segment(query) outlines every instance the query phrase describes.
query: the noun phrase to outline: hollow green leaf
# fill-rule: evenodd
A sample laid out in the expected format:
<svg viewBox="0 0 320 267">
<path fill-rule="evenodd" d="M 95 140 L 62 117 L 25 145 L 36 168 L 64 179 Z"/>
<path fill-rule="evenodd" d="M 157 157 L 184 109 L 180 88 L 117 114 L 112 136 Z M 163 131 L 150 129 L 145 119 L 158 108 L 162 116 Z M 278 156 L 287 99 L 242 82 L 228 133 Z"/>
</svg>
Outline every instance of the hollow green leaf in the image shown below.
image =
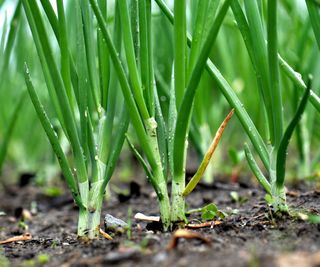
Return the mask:
<svg viewBox="0 0 320 267">
<path fill-rule="evenodd" d="M 319 49 L 320 49 L 320 16 L 319 9 L 320 11 L 319 4 L 314 0 L 306 0 L 307 9 L 308 9 L 309 16 L 314 33 Z"/>
<path fill-rule="evenodd" d="M 105 120 L 101 126 L 103 132 L 102 136 L 100 149 L 99 153 L 99 157 L 103 162 L 107 163 L 107 156 L 114 151 L 110 150 L 111 145 L 112 147 L 113 139 L 114 128 L 113 126 L 116 115 L 117 103 L 117 99 L 119 95 L 119 86 L 116 72 L 114 66 L 110 63 L 110 81 L 107 96 L 107 105 L 105 111 Z M 115 9 L 115 17 L 113 33 L 113 37 L 115 48 L 119 51 L 121 51 L 121 29 L 119 11 L 118 4 L 116 4 Z M 109 50 L 108 53 L 109 56 Z"/>
<path fill-rule="evenodd" d="M 269 182 L 265 177 L 263 173 L 260 168 L 256 162 L 248 145 L 248 144 L 245 143 L 245 155 L 250 168 L 254 174 L 258 181 L 260 183 L 267 193 L 271 195 L 271 186 Z"/>
<path fill-rule="evenodd" d="M 155 107 L 155 117 L 158 124 L 157 131 L 158 143 L 160 156 L 163 169 L 163 173 L 165 178 L 167 178 L 168 170 L 168 155 L 167 157 L 168 149 L 168 145 L 167 141 L 168 135 L 165 121 L 162 112 L 160 104 L 157 90 L 155 89 L 154 95 L 155 97 L 154 101 Z"/>
<path fill-rule="evenodd" d="M 293 118 L 286 129 L 280 144 L 277 155 L 276 167 L 277 175 L 276 180 L 276 184 L 278 188 L 282 188 L 284 186 L 285 174 L 286 163 L 287 155 L 287 150 L 290 140 L 295 128 L 299 122 L 304 111 L 306 107 L 310 93 L 310 90 L 311 82 L 309 81 L 310 84 L 307 86 L 307 90 L 305 92 L 300 102 L 297 110 Z"/>
<path fill-rule="evenodd" d="M 280 66 L 291 81 L 301 90 L 307 90 L 307 87 L 302 78 L 301 74 L 295 71 L 280 55 L 278 55 L 279 59 Z M 309 97 L 311 104 L 315 107 L 318 112 L 320 112 L 320 98 L 314 91 L 310 89 L 310 97 Z"/>
<path fill-rule="evenodd" d="M 138 0 L 139 17 L 139 23 L 140 51 L 139 49 L 140 55 L 141 81 L 145 99 L 150 116 L 155 116 L 154 90 L 153 81 L 154 76 L 153 71 L 153 56 L 151 32 L 151 4 L 149 0 Z"/>
<path fill-rule="evenodd" d="M 94 34 L 95 32 L 93 24 L 93 16 L 89 4 L 87 0 L 80 0 L 80 4 L 82 16 L 83 28 L 83 34 L 85 43 L 86 59 L 88 74 L 90 89 L 95 109 L 100 117 L 101 115 L 101 107 L 99 99 L 101 99 L 100 94 L 98 82 L 99 81 L 97 73 L 96 62 L 96 53 L 95 38 Z"/>
<path fill-rule="evenodd" d="M 108 103 L 108 94 L 109 94 L 108 90 L 110 82 L 110 68 L 109 52 L 102 35 L 100 31 L 98 30 L 97 36 L 98 48 L 98 56 L 99 70 L 100 92 L 100 97 L 101 97 L 100 101 L 101 105 L 106 111 Z M 105 19 L 107 19 L 107 5 L 106 1 L 100 0 L 99 0 L 98 5 L 99 3 L 100 8 Z"/>
<path fill-rule="evenodd" d="M 131 150 L 134 154 L 143 168 L 146 174 L 147 178 L 147 179 L 153 187 L 158 196 L 159 199 L 163 198 L 162 197 L 162 193 L 154 177 L 147 164 L 141 155 L 134 146 L 127 135 L 126 134 L 126 139 L 129 146 Z"/>
<path fill-rule="evenodd" d="M 60 40 L 59 22 L 55 12 L 50 2 L 50 0 L 41 0 L 41 4 L 43 8 L 51 26 L 59 45 L 60 45 L 59 39 Z M 73 86 L 74 93 L 77 99 L 78 93 L 77 91 L 78 87 L 78 75 L 76 71 L 75 64 L 72 57 L 70 53 L 69 52 L 70 72 L 71 78 Z M 74 4 L 77 8 L 78 3 Z"/>
<path fill-rule="evenodd" d="M 274 134 L 274 146 L 277 147 L 279 146 L 282 137 L 283 131 L 283 115 L 282 94 L 280 84 L 280 79 L 278 57 L 278 31 L 277 6 L 278 0 L 268 0 L 268 21 L 267 25 L 268 29 L 267 41 L 269 70 L 270 88 L 272 108 L 272 113 Z"/>
<path fill-rule="evenodd" d="M 68 186 L 70 190 L 75 201 L 80 208 L 84 208 L 84 206 L 80 196 L 78 186 L 77 188 L 76 180 L 71 171 L 68 162 L 60 145 L 59 140 L 47 115 L 37 95 L 31 80 L 28 67 L 25 65 L 25 80 L 27 87 L 29 95 L 31 99 L 40 121 L 44 129 L 54 151 L 56 155 L 66 180 Z"/>
<path fill-rule="evenodd" d="M 116 136 L 115 136 L 111 146 L 110 149 L 106 163 L 106 167 L 103 180 L 104 180 L 101 189 L 104 191 L 99 193 L 103 194 L 106 187 L 111 178 L 112 174 L 113 173 L 116 166 L 116 162 L 118 161 L 123 144 L 125 139 L 129 124 L 129 115 L 126 107 L 124 106 L 120 116 L 120 121 L 118 127 L 116 128 L 117 132 Z"/>
<path fill-rule="evenodd" d="M 187 43 L 186 20 L 186 0 L 175 0 L 174 3 L 174 63 L 174 86 L 175 90 L 176 106 L 179 111 L 179 109 L 183 98 L 185 94 L 186 80 L 186 75 L 187 53 L 186 55 L 187 49 Z"/>
<path fill-rule="evenodd" d="M 120 0 L 119 3 L 120 16 L 121 20 L 121 24 L 123 32 L 123 38 L 125 45 L 125 49 L 128 69 L 130 74 L 130 80 L 132 85 L 134 97 L 138 107 L 143 119 L 145 120 L 149 118 L 149 113 L 146 106 L 143 95 L 142 90 L 141 80 L 139 75 L 138 68 L 136 62 L 136 58 L 134 50 L 134 46 L 131 26 L 129 18 L 129 14 L 127 2 L 126 0 Z"/>
<path fill-rule="evenodd" d="M 50 74 L 51 78 L 59 104 L 60 109 L 63 114 L 63 121 L 60 123 L 65 126 L 64 130 L 65 130 L 68 137 L 70 141 L 75 158 L 75 162 L 79 180 L 83 181 L 87 180 L 87 173 L 85 163 L 84 164 L 83 151 L 79 139 L 76 125 L 74 115 L 69 104 L 67 95 L 65 87 L 61 76 L 54 58 L 53 52 L 49 40 L 39 8 L 35 0 L 31 0 L 29 1 L 23 0 L 23 5 L 27 15 L 28 19 L 29 25 L 34 35 L 35 42 L 39 42 L 38 45 L 38 52 L 43 55 L 43 51 L 47 51 L 44 54 L 44 58 L 45 62 Z"/>
<path fill-rule="evenodd" d="M 15 10 L 11 21 L 9 26 L 8 35 L 6 39 L 6 43 L 5 45 L 3 57 L 0 62 L 0 77 L 3 77 L 3 75 L 5 71 L 8 67 L 9 65 L 10 57 L 16 37 L 18 28 L 20 24 L 21 10 L 21 1 L 19 0 L 15 8 Z M 1 79 L 0 82 L 0 87 L 4 80 L 5 79 Z"/>
<path fill-rule="evenodd" d="M 56 0 L 58 12 L 59 30 L 59 34 L 60 40 L 59 38 L 61 61 L 61 73 L 62 77 L 66 90 L 66 91 L 71 108 L 74 108 L 73 99 L 73 94 L 71 81 L 69 57 L 69 51 L 68 46 L 69 48 L 66 21 L 63 0 Z"/>
</svg>

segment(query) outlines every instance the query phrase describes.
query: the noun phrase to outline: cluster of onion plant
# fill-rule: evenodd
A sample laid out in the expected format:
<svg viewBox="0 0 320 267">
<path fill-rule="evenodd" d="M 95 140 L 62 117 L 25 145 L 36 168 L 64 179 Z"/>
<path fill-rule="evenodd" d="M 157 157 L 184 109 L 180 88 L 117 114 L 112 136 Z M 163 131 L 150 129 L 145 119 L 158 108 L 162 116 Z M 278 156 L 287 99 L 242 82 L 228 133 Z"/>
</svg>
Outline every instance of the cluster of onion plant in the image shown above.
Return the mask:
<svg viewBox="0 0 320 267">
<path fill-rule="evenodd" d="M 207 62 L 207 71 L 215 81 L 222 93 L 233 108 L 240 122 L 251 141 L 265 168 L 270 178 L 267 179 L 254 159 L 248 145 L 245 150 L 249 165 L 254 173 L 258 181 L 269 195 L 269 199 L 276 210 L 287 210 L 284 185 L 285 169 L 285 165 L 287 153 L 287 147 L 292 134 L 305 108 L 309 94 L 310 96 L 310 101 L 317 111 L 320 111 L 320 101 L 315 92 L 306 86 L 299 73 L 295 72 L 289 64 L 279 55 L 277 47 L 277 1 L 272 1 L 268 2 L 268 15 L 267 26 L 268 32 L 266 41 L 263 27 L 263 23 L 261 11 L 261 7 L 257 1 L 245 1 L 246 14 L 244 14 L 241 4 L 236 0 L 232 0 L 231 7 L 238 27 L 241 33 L 257 77 L 257 82 L 262 101 L 266 119 L 265 125 L 269 132 L 266 144 L 256 128 L 243 105 L 226 80 L 221 74 L 214 64 L 209 59 Z M 285 131 L 283 129 L 283 118 L 284 110 L 282 106 L 281 89 L 279 83 L 279 64 L 285 75 L 291 80 L 298 90 L 304 90 L 305 92 L 295 114 Z M 170 10 L 162 0 L 156 1 L 169 20 L 173 23 L 173 15 Z M 319 15 L 317 10 L 313 15 Z M 315 8 L 314 2 L 312 7 Z"/>
<path fill-rule="evenodd" d="M 204 101 L 197 92 L 205 86 L 201 80 L 205 71 L 232 108 L 262 163 L 265 171 L 257 164 L 248 145 L 244 148 L 247 160 L 258 181 L 269 195 L 270 201 L 276 210 L 287 210 L 284 184 L 287 146 L 308 101 L 320 112 L 320 99 L 311 88 L 311 83 L 306 85 L 299 74 L 278 54 L 277 0 L 268 0 L 266 33 L 260 1 L 244 1 L 243 5 L 237 0 L 197 0 L 197 10 L 193 13 L 192 38 L 188 33 L 187 0 L 175 0 L 173 13 L 162 0 L 154 0 L 160 9 L 160 17 L 166 16 L 171 25 L 166 26 L 172 33 L 172 57 L 166 60 L 166 71 L 171 77 L 167 87 L 160 70 L 156 68 L 157 52 L 155 26 L 153 22 L 152 4 L 151 0 L 117 0 L 112 13 L 107 10 L 107 0 L 76 0 L 66 7 L 61 0 L 56 1 L 57 15 L 49 0 L 41 0 L 41 11 L 37 0 L 21 0 L 38 54 L 54 114 L 48 117 L 30 78 L 32 72 L 26 65 L 25 76 L 28 91 L 39 118 L 57 157 L 66 180 L 79 209 L 78 236 L 95 238 L 98 234 L 103 196 L 125 138 L 143 167 L 157 195 L 163 229 L 170 229 L 174 223 L 186 221 L 185 214 L 186 197 L 196 186 L 203 174 L 232 112 L 226 118 L 219 129 L 217 136 L 207 151 L 201 140 L 202 132 L 198 129 L 207 122 L 196 113 L 204 112 Z M 261 134 L 234 90 L 209 57 L 228 10 L 242 36 L 255 74 L 265 119 L 263 124 L 268 134 Z M 279 69 L 291 80 L 299 94 L 303 92 L 301 101 L 296 101 L 296 110 L 289 120 L 288 126 L 284 128 L 284 113 Z M 186 163 L 189 135 L 203 157 L 200 167 L 190 182 L 186 186 Z M 61 146 L 60 141 L 52 125 L 52 116 L 58 118 L 59 126 L 70 143 L 71 157 Z M 319 31 L 318 8 L 314 1 L 306 0 L 311 22 L 316 38 Z M 143 155 L 134 147 L 130 134 L 126 134 L 128 128 L 129 118 L 138 138 Z M 163 103 L 161 96 L 164 92 L 169 103 Z M 118 95 L 118 87 L 122 90 L 122 95 Z M 49 33 L 52 29 L 54 38 Z M 250 105 L 256 105 L 256 100 Z M 123 103 L 124 108 L 119 110 Z"/>
<path fill-rule="evenodd" d="M 144 0 L 137 2 L 137 12 L 129 12 L 129 7 L 127 1 L 123 0 L 118 1 L 123 39 L 125 43 L 125 62 L 123 63 L 107 29 L 107 25 L 95 0 L 89 0 L 106 43 L 120 83 L 132 124 L 136 132 L 145 156 L 144 159 L 131 144 L 132 148 L 146 171 L 147 175 L 157 194 L 162 222 L 165 229 L 169 229 L 173 223 L 185 221 L 185 196 L 191 192 L 197 182 L 197 177 L 192 180 L 193 185 L 188 188 L 185 184 L 185 169 L 189 130 L 195 95 L 201 76 L 206 66 L 206 62 L 217 34 L 231 1 L 224 1 L 216 15 L 212 17 L 206 30 L 199 34 L 198 43 L 193 43 L 190 54 L 190 59 L 188 60 L 186 17 L 186 1 L 175 1 L 174 11 L 175 15 L 174 34 L 174 62 L 173 73 L 174 79 L 170 88 L 167 120 L 164 120 L 163 112 L 154 79 L 153 54 L 151 18 L 151 2 Z M 168 176 L 172 178 L 171 202 L 168 191 Z M 205 7 L 211 1 L 202 1 Z M 127 66 L 128 70 L 127 76 L 123 65 Z M 203 21 L 199 20 L 199 28 Z M 200 11 L 197 16 L 203 16 Z M 135 46 L 138 39 L 139 46 Z M 205 169 L 206 163 L 201 165 Z"/>
<path fill-rule="evenodd" d="M 288 144 L 296 126 L 299 122 L 301 116 L 305 109 L 310 92 L 310 84 L 306 87 L 298 74 L 294 73 L 294 81 L 302 83 L 305 92 L 298 106 L 295 114 L 284 131 L 284 110 L 282 96 L 282 89 L 280 85 L 280 78 L 279 63 L 285 61 L 278 55 L 277 10 L 277 1 L 269 1 L 267 8 L 267 35 L 264 31 L 261 11 L 257 2 L 253 1 L 245 1 L 244 5 L 245 9 L 245 14 L 238 1 L 233 1 L 231 7 L 239 28 L 243 37 L 249 55 L 256 74 L 257 82 L 262 101 L 265 114 L 266 127 L 269 131 L 268 138 L 268 143 L 264 147 L 264 155 L 260 154 L 260 158 L 269 175 L 269 182 L 265 177 L 259 166 L 256 164 L 248 145 L 245 149 L 247 159 L 250 166 L 255 175 L 266 191 L 271 196 L 270 201 L 276 210 L 286 211 L 287 207 L 284 183 L 285 179 L 285 168 Z M 311 91 L 311 100 L 319 112 L 319 98 Z M 283 64 L 287 72 L 293 72 L 287 64 Z M 265 38 L 266 34 L 267 40 Z"/>
<path fill-rule="evenodd" d="M 41 64 L 43 74 L 54 111 L 54 115 L 58 120 L 59 127 L 69 142 L 71 155 L 62 147 L 58 136 L 46 111 L 31 80 L 32 70 L 28 68 L 28 61 L 25 66 L 25 79 L 30 97 L 42 125 L 57 157 L 64 176 L 74 199 L 79 208 L 78 237 L 91 239 L 99 236 L 101 210 L 107 185 L 110 179 L 123 144 L 128 126 L 129 119 L 126 107 L 122 107 L 122 98 L 117 92 L 117 80 L 112 66 L 109 62 L 109 52 L 99 32 L 92 22 L 93 16 L 88 1 L 83 0 L 75 1 L 65 6 L 63 1 L 56 1 L 57 15 L 51 2 L 47 0 L 41 1 L 41 5 L 35 0 L 22 1 L 23 6 Z M 119 22 L 115 19 L 113 33 L 115 46 L 120 50 L 121 44 Z M 99 1 L 101 16 L 107 19 L 107 10 L 106 1 Z M 54 40 L 59 46 L 55 49 L 53 45 Z M 75 32 L 74 38 L 68 37 Z M 66 20 L 66 9 L 68 13 L 68 20 Z M 54 37 L 49 34 L 52 29 Z M 120 15 L 116 13 L 115 18 Z"/>
<path fill-rule="evenodd" d="M 173 73 L 174 79 L 169 92 L 169 103 L 167 120 L 163 121 L 163 113 L 153 80 L 154 76 L 151 37 L 151 12 L 150 1 L 138 1 L 138 12 L 129 12 L 127 1 L 119 1 L 119 5 L 126 56 L 125 64 L 128 68 L 129 78 L 126 74 L 121 61 L 110 37 L 104 20 L 95 1 L 90 2 L 109 49 L 111 58 L 115 66 L 132 123 L 136 131 L 147 161 L 132 147 L 145 169 L 149 179 L 157 192 L 162 222 L 167 229 L 175 222 L 185 220 L 184 210 L 185 206 L 185 197 L 190 191 L 185 188 L 185 171 L 187 142 L 195 93 L 198 87 L 202 71 L 206 68 L 208 72 L 216 82 L 229 103 L 234 109 L 243 127 L 257 152 L 269 175 L 269 181 L 264 175 L 256 163 L 247 145 L 246 153 L 250 167 L 254 172 L 258 180 L 270 196 L 276 210 L 287 210 L 284 185 L 286 155 L 287 147 L 292 134 L 306 105 L 310 90 L 303 81 L 278 54 L 277 45 L 276 1 L 270 1 L 268 8 L 268 37 L 265 41 L 260 12 L 257 1 L 245 1 L 246 17 L 238 1 L 224 1 L 214 19 L 209 19 L 212 13 L 207 14 L 204 20 L 208 19 L 209 25 L 201 32 L 195 31 L 195 38 L 193 42 L 187 34 L 186 25 L 186 1 L 175 1 L 173 14 L 162 0 L 156 1 L 163 12 L 174 23 L 173 30 L 174 64 Z M 265 143 L 242 104 L 227 82 L 212 62 L 206 59 L 230 4 L 237 23 L 243 36 L 258 79 L 258 87 L 261 94 L 266 115 L 266 125 L 269 130 L 268 143 Z M 298 87 L 306 90 L 296 113 L 284 132 L 283 128 L 283 112 L 281 96 L 281 89 L 279 85 L 279 64 Z M 198 9 L 203 11 L 210 10 L 209 6 L 215 4 L 211 1 L 201 1 Z M 171 202 L 169 200 L 166 177 L 169 173 L 172 179 Z M 311 91 L 310 101 L 318 110 L 319 106 L 319 100 L 315 93 Z M 198 16 L 203 16 L 204 12 L 198 12 L 196 21 L 195 29 L 202 29 L 203 21 Z"/>
</svg>

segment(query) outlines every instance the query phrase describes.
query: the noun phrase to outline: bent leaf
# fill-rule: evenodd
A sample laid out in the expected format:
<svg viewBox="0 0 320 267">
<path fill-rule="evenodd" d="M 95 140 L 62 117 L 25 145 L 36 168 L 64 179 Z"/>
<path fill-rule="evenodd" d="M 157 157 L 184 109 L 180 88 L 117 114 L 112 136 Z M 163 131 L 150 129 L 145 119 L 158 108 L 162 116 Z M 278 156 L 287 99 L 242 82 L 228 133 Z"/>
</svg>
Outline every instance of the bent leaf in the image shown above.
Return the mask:
<svg viewBox="0 0 320 267">
<path fill-rule="evenodd" d="M 248 144 L 245 143 L 245 155 L 250 168 L 256 177 L 258 181 L 263 187 L 267 193 L 271 195 L 271 188 L 270 184 L 266 178 L 257 164 L 252 154 L 248 145 Z"/>
<path fill-rule="evenodd" d="M 186 196 L 191 193 L 198 183 L 202 177 L 218 144 L 227 125 L 231 118 L 234 113 L 234 112 L 233 108 L 224 120 L 218 129 L 214 138 L 200 165 L 196 173 L 192 178 L 186 187 L 183 193 L 183 196 Z"/>
<path fill-rule="evenodd" d="M 300 103 L 294 117 L 288 126 L 281 141 L 277 155 L 276 170 L 277 171 L 276 184 L 278 188 L 282 188 L 284 184 L 285 172 L 285 167 L 287 155 L 287 149 L 292 135 L 295 128 L 299 122 L 304 111 L 306 107 L 307 102 L 309 98 L 311 84 L 310 86 L 310 81 L 309 79 L 309 83 Z"/>
<path fill-rule="evenodd" d="M 33 104 L 40 121 L 45 131 L 47 136 L 58 159 L 58 161 L 62 170 L 73 197 L 75 201 L 80 208 L 84 208 L 84 205 L 80 197 L 80 193 L 76 183 L 75 178 L 72 173 L 68 162 L 60 145 L 58 138 L 46 113 L 40 101 L 32 83 L 31 79 L 27 65 L 25 65 L 25 81 L 27 86 L 28 92 Z"/>
</svg>

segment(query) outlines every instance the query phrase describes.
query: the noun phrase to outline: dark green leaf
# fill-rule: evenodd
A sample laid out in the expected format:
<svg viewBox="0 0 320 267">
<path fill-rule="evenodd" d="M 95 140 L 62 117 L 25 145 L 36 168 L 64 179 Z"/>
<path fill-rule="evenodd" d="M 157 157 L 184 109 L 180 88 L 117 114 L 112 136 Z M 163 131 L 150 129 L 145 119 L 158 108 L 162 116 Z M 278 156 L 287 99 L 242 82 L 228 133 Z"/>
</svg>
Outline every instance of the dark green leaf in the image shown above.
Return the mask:
<svg viewBox="0 0 320 267">
<path fill-rule="evenodd" d="M 284 186 L 285 172 L 285 168 L 287 156 L 287 150 L 290 140 L 295 128 L 299 122 L 304 111 L 306 107 L 307 103 L 310 93 L 310 82 L 311 84 L 310 80 L 309 83 L 296 112 L 295 115 L 289 124 L 285 132 L 281 141 L 277 155 L 276 170 L 277 173 L 276 182 L 278 188 L 282 188 Z"/>
</svg>

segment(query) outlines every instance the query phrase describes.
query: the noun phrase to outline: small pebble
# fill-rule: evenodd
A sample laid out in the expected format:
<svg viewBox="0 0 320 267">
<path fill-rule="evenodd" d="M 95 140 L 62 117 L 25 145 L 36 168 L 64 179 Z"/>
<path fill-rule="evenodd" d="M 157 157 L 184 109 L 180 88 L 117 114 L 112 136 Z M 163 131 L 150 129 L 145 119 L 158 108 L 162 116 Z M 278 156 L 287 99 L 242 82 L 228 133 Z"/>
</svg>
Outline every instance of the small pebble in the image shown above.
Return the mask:
<svg viewBox="0 0 320 267">
<path fill-rule="evenodd" d="M 122 220 L 115 217 L 107 213 L 104 219 L 105 231 L 119 231 L 124 230 L 128 228 L 128 224 Z"/>
</svg>

